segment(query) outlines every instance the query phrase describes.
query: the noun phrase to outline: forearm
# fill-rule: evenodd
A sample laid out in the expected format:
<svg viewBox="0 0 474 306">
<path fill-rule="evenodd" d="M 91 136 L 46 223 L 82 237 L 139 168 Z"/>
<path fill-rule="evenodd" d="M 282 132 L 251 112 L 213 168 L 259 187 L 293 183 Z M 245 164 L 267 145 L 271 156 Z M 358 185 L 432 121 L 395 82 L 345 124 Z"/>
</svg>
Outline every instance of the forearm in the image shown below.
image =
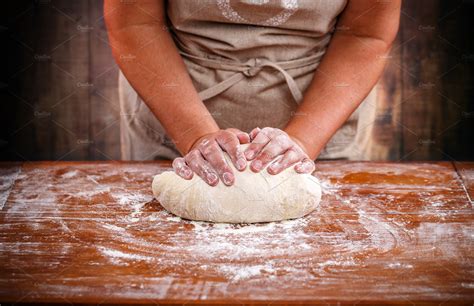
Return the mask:
<svg viewBox="0 0 474 306">
<path fill-rule="evenodd" d="M 146 23 L 129 26 L 121 26 L 109 21 L 108 25 L 110 41 L 114 56 L 120 68 L 133 87 L 164 127 L 166 131 L 183 155 L 187 153 L 195 140 L 204 135 L 218 130 L 218 126 L 199 97 L 183 61 L 172 39 L 163 22 Z M 117 1 L 119 6 L 121 2 Z"/>
<path fill-rule="evenodd" d="M 382 72 L 389 47 L 386 43 L 380 40 L 349 35 L 335 35 L 332 40 L 325 56 L 315 72 L 313 79 L 305 94 L 302 102 L 296 112 L 285 128 L 287 133 L 301 143 L 308 154 L 312 159 L 316 158 L 329 140 L 355 110 L 374 86 Z"/>
</svg>

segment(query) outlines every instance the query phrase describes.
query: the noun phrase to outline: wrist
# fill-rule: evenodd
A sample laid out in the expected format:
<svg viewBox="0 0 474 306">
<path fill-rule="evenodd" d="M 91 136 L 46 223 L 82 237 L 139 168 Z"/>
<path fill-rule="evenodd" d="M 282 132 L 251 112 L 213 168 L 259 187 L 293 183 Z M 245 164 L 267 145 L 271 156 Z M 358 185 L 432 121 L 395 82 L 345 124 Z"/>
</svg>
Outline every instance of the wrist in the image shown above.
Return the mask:
<svg viewBox="0 0 474 306">
<path fill-rule="evenodd" d="M 297 133 L 295 133 L 292 131 L 285 131 L 294 142 L 299 145 L 301 149 L 305 152 L 310 159 L 315 160 L 319 154 L 320 150 L 306 141 L 304 137 L 300 137 Z"/>
</svg>

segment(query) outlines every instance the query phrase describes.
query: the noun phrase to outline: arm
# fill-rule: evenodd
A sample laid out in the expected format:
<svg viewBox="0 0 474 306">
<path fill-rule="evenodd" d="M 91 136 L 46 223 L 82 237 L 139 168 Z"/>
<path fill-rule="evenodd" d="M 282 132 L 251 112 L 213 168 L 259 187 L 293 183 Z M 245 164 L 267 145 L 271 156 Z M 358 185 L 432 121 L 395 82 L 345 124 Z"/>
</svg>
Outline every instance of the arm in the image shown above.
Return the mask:
<svg viewBox="0 0 474 306">
<path fill-rule="evenodd" d="M 157 0 L 138 1 L 129 3 L 123 1 L 107 0 L 104 4 L 104 14 L 114 58 L 125 75 L 139 95 L 163 125 L 181 153 L 187 153 L 196 139 L 202 136 L 219 130 L 218 126 L 198 96 L 185 65 L 166 27 L 164 5 L 163 1 Z M 179 87 L 177 91 L 176 83 Z"/>
<path fill-rule="evenodd" d="M 317 69 L 300 105 L 295 112 L 306 116 L 294 116 L 288 123 L 284 131 L 273 128 L 266 128 L 259 131 L 252 131 L 251 136 L 256 138 L 245 152 L 248 160 L 254 159 L 249 166 L 255 171 L 259 171 L 275 157 L 282 154 L 283 156 L 277 163 L 268 168 L 270 173 L 275 174 L 296 163 L 295 170 L 299 172 L 308 172 L 315 168 L 310 161 L 315 159 L 330 139 L 356 109 L 371 90 L 381 75 L 385 63 L 385 59 L 398 30 L 401 0 L 350 0 L 338 21 L 337 30 L 332 38 L 327 51 Z"/>
<path fill-rule="evenodd" d="M 316 158 L 325 145 L 335 133 L 355 110 L 374 86 L 383 71 L 386 57 L 398 30 L 401 0 L 380 1 L 376 0 L 349 0 L 348 4 L 338 21 L 337 29 L 331 41 L 326 54 L 316 71 L 311 84 L 306 92 L 302 102 L 297 110 L 298 113 L 308 114 L 305 116 L 295 116 L 290 120 L 285 129 L 288 134 L 299 142 L 311 158 Z"/>
<path fill-rule="evenodd" d="M 166 25 L 164 0 L 138 0 L 134 2 L 106 0 L 104 4 L 104 14 L 113 55 L 127 79 L 163 126 L 184 157 L 175 159 L 173 165 L 176 173 L 186 179 L 191 179 L 195 172 L 210 185 L 217 185 L 219 176 L 226 185 L 232 185 L 234 180 L 232 170 L 224 159 L 223 150 L 228 153 L 237 169 L 242 170 L 246 167 L 246 160 L 238 144 L 248 141 L 248 134 L 234 129 L 221 130 L 201 100 L 193 84 L 183 60 L 176 47 Z"/>
</svg>

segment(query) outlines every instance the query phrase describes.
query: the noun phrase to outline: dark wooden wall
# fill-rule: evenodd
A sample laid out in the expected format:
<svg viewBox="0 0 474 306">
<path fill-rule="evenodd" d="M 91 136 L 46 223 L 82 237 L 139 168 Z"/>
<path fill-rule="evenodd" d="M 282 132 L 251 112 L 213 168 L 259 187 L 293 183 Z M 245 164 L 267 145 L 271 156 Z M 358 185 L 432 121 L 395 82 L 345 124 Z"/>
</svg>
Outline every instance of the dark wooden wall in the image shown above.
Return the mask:
<svg viewBox="0 0 474 306">
<path fill-rule="evenodd" d="M 4 145 L 6 158 L 24 160 L 51 160 L 120 159 L 119 123 L 120 113 L 117 90 L 117 67 L 111 55 L 102 13 L 102 2 L 93 0 L 75 1 L 62 0 L 58 1 L 39 0 L 10 3 L 10 13 L 6 17 L 7 27 L 2 34 L 2 40 L 7 41 L 8 57 L 7 65 L 6 88 L 2 88 L 2 100 L 9 104 L 7 108 L 2 110 L 2 119 L 9 121 L 8 132 L 3 131 L 2 138 L 9 142 Z"/>
<path fill-rule="evenodd" d="M 7 9 L 2 9 L 1 39 L 2 43 L 2 78 L 0 86 L 1 112 L 0 158 L 12 160 L 98 160 L 120 158 L 119 122 L 120 114 L 117 93 L 117 68 L 111 55 L 102 14 L 102 2 L 93 0 L 73 1 L 12 1 Z M 372 144 L 372 159 L 411 160 L 462 160 L 473 159 L 474 101 L 473 83 L 474 63 L 474 1 L 432 0 L 405 0 L 403 6 L 400 31 L 389 57 L 385 73 L 379 83 L 378 112 Z"/>
</svg>

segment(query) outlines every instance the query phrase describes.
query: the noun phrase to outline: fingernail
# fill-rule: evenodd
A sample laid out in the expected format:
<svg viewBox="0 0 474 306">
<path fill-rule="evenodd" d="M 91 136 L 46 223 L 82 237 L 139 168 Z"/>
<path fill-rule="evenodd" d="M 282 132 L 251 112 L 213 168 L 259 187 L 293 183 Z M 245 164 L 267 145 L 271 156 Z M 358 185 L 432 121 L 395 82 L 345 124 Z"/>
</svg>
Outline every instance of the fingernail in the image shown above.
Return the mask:
<svg viewBox="0 0 474 306">
<path fill-rule="evenodd" d="M 262 162 L 259 160 L 257 160 L 253 162 L 252 165 L 255 170 L 260 170 L 262 166 Z"/>
<path fill-rule="evenodd" d="M 271 164 L 269 168 L 273 171 L 275 171 L 279 168 L 279 164 L 280 163 L 276 162 L 272 164 Z"/>
<path fill-rule="evenodd" d="M 207 178 L 209 182 L 209 183 L 213 184 L 211 183 L 217 182 L 215 181 L 219 179 L 218 178 L 217 175 L 216 175 L 212 173 L 210 174 L 208 174 Z"/>
<path fill-rule="evenodd" d="M 246 150 L 245 155 L 247 159 L 251 159 L 253 158 L 255 154 L 254 151 L 247 151 Z"/>
<path fill-rule="evenodd" d="M 237 167 L 239 170 L 243 170 L 246 166 L 246 160 L 242 158 L 239 158 L 237 161 Z"/>
<path fill-rule="evenodd" d="M 223 180 L 226 185 L 228 185 L 232 183 L 233 175 L 227 172 L 223 174 Z"/>
<path fill-rule="evenodd" d="M 192 171 L 188 169 L 184 171 L 184 175 L 187 177 L 191 176 L 192 172 Z"/>
<path fill-rule="evenodd" d="M 298 163 L 295 167 L 296 168 L 299 170 L 303 169 L 305 165 L 303 162 Z"/>
</svg>

